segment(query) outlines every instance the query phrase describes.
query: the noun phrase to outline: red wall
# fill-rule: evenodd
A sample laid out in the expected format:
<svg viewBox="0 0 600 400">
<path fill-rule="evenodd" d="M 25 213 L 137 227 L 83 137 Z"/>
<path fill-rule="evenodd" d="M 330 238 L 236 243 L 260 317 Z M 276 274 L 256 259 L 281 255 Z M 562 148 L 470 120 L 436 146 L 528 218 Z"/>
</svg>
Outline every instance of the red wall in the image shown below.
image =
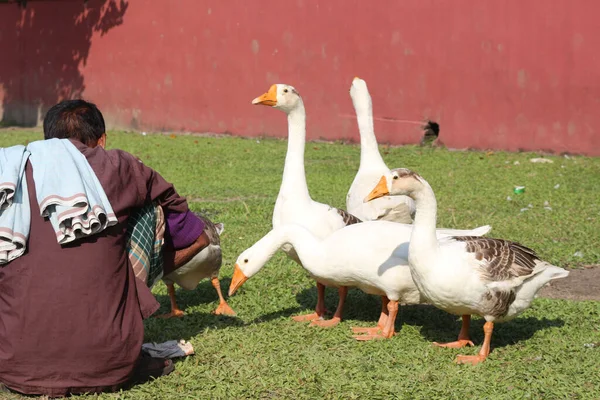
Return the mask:
<svg viewBox="0 0 600 400">
<path fill-rule="evenodd" d="M 267 90 L 272 83 L 287 83 L 295 86 L 304 98 L 308 116 L 308 138 L 359 139 L 348 89 L 355 74 L 366 80 L 372 93 L 378 141 L 397 144 L 417 142 L 422 135 L 419 122 L 429 118 L 441 124 L 440 138 L 447 147 L 544 150 L 600 155 L 600 22 L 600 2 L 593 0 L 506 0 L 500 1 L 380 0 L 376 2 L 343 0 L 229 1 L 187 0 L 137 0 L 123 1 L 91 0 L 85 9 L 82 1 L 30 1 L 24 10 L 14 5 L 0 5 L 0 97 L 4 97 L 4 119 L 31 123 L 61 97 L 82 95 L 100 106 L 111 126 L 155 130 L 181 130 L 201 132 L 228 132 L 238 135 L 286 135 L 286 121 L 283 113 L 249 104 L 253 98 Z"/>
</svg>

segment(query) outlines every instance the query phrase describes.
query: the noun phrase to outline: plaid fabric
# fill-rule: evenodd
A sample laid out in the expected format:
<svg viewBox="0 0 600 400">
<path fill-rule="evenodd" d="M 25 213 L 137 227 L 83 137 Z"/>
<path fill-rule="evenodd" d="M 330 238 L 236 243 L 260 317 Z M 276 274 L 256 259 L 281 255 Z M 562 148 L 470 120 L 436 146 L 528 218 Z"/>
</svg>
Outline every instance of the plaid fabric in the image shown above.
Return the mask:
<svg viewBox="0 0 600 400">
<path fill-rule="evenodd" d="M 162 248 L 164 241 L 165 221 L 163 211 L 161 207 L 153 204 L 149 204 L 135 211 L 128 221 L 127 236 L 128 238 L 127 249 L 130 261 L 135 274 L 136 278 L 141 280 L 151 288 L 163 276 L 163 259 Z"/>
</svg>

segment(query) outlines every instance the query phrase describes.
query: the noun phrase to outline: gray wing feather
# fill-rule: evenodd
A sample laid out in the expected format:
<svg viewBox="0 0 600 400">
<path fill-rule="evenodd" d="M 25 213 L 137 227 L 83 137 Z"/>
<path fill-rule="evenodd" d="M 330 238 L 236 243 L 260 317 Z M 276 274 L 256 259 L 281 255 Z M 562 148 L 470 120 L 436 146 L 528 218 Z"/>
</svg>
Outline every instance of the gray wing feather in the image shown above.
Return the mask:
<svg viewBox="0 0 600 400">
<path fill-rule="evenodd" d="M 506 240 L 471 236 L 456 236 L 452 239 L 465 243 L 467 251 L 475 254 L 476 259 L 484 262 L 480 272 L 483 280 L 490 282 L 508 280 L 529 275 L 533 272 L 536 263 L 539 259 L 534 251 L 520 244 Z M 482 299 L 487 306 L 488 312 L 491 316 L 500 317 L 505 316 L 516 297 L 515 289 L 505 290 L 494 289 L 487 292 Z"/>
<path fill-rule="evenodd" d="M 192 212 L 205 223 L 205 227 L 204 231 L 208 234 L 207 235 L 211 244 L 216 246 L 220 246 L 220 237 L 218 233 L 217 229 L 214 223 L 208 218 L 197 212 Z"/>
<path fill-rule="evenodd" d="M 484 279 L 491 281 L 500 281 L 531 274 L 539 258 L 533 250 L 517 243 L 501 239 L 470 236 L 454 236 L 453 240 L 465 242 L 467 252 L 474 253 L 477 260 L 485 261 L 482 271 Z"/>
<path fill-rule="evenodd" d="M 357 223 L 361 223 L 362 221 L 358 218 L 355 216 L 342 209 L 336 208 L 338 209 L 336 209 L 339 215 L 342 216 L 344 222 L 346 226 L 351 225 Z"/>
</svg>

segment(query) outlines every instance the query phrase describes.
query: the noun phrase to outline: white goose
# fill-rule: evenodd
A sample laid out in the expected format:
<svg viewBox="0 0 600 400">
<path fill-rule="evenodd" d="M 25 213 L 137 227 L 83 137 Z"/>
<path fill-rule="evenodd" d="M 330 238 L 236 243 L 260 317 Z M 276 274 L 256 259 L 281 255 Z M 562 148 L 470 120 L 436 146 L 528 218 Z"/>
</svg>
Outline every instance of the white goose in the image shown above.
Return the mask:
<svg viewBox="0 0 600 400">
<path fill-rule="evenodd" d="M 378 325 L 373 328 L 353 328 L 355 333 L 367 333 L 354 337 L 358 340 L 367 340 L 379 338 L 391 338 L 395 331 L 394 326 L 399 303 L 408 304 L 420 303 L 422 298 L 411 276 L 408 264 L 408 248 L 412 226 L 385 221 L 370 221 L 345 227 L 334 232 L 322 240 L 298 224 L 286 224 L 272 230 L 251 247 L 244 251 L 237 259 L 229 291 L 230 296 L 245 282 L 262 268 L 279 248 L 287 244 L 294 247 L 303 267 L 318 281 L 330 286 L 341 287 L 356 287 L 367 293 L 382 296 L 382 309 Z M 489 229 L 488 225 L 473 230 L 465 231 L 473 235 L 485 234 Z M 343 306 L 344 298 L 340 297 L 339 311 Z M 342 319 L 341 311 L 333 318 Z M 439 237 L 448 236 L 438 232 Z"/>
<path fill-rule="evenodd" d="M 404 223 L 412 223 L 415 210 L 414 201 L 407 196 L 384 196 L 367 203 L 363 201 L 366 195 L 371 191 L 383 174 L 390 171 L 380 154 L 376 137 L 374 132 L 372 102 L 366 82 L 356 76 L 351 84 L 350 95 L 356 112 L 361 144 L 361 155 L 359 169 L 349 189 L 346 200 L 346 207 L 349 212 L 364 221 L 381 220 Z"/>
<path fill-rule="evenodd" d="M 416 204 L 416 214 L 409 246 L 409 264 L 413 278 L 419 290 L 428 302 L 445 311 L 462 317 L 462 327 L 457 341 L 438 345 L 444 347 L 460 348 L 472 344 L 469 337 L 470 314 L 480 315 L 486 320 L 484 327 L 484 341 L 478 355 L 472 356 L 458 355 L 456 362 L 476 364 L 486 359 L 490 351 L 490 345 L 494 322 L 500 322 L 510 320 L 527 308 L 540 288 L 551 280 L 568 276 L 569 272 L 539 259 L 534 251 L 517 243 L 499 239 L 464 236 L 458 236 L 439 239 L 435 233 L 437 206 L 434 193 L 430 185 L 416 173 L 407 169 L 395 169 L 382 177 L 379 183 L 367 197 L 366 201 L 386 195 L 407 195 L 412 197 Z"/>
<path fill-rule="evenodd" d="M 274 228 L 289 223 L 296 223 L 303 226 L 319 239 L 325 238 L 333 232 L 350 224 L 360 222 L 360 220 L 344 211 L 325 204 L 314 201 L 310 196 L 307 185 L 304 166 L 304 154 L 306 135 L 305 121 L 306 117 L 303 101 L 294 87 L 284 84 L 273 84 L 267 92 L 253 100 L 252 104 L 270 106 L 286 113 L 288 120 L 288 146 L 281 185 L 274 209 L 272 222 Z M 328 321 L 323 320 L 325 309 L 324 297 L 325 286 L 317 279 L 318 298 L 315 313 L 293 317 L 297 321 L 312 321 L 311 324 L 326 327 L 336 325 L 340 319 L 336 317 Z M 301 265 L 301 261 L 291 245 L 286 245 L 282 249 L 287 255 Z M 340 307 L 343 307 L 343 300 L 347 293 L 347 288 L 339 287 Z M 342 310 L 339 306 L 335 316 L 340 315 Z"/>
</svg>

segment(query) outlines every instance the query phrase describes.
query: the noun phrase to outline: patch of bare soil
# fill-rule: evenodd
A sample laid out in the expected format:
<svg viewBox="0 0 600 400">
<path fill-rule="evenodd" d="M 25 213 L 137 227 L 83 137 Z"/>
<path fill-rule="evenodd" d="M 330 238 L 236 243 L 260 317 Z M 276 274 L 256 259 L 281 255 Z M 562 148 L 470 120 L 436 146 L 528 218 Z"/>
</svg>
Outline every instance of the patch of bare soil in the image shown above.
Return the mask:
<svg viewBox="0 0 600 400">
<path fill-rule="evenodd" d="M 548 285 L 541 289 L 538 293 L 540 297 L 573 300 L 593 300 L 600 301 L 600 265 L 594 265 L 578 269 L 569 269 L 570 272 L 568 277 L 551 281 Z"/>
</svg>

